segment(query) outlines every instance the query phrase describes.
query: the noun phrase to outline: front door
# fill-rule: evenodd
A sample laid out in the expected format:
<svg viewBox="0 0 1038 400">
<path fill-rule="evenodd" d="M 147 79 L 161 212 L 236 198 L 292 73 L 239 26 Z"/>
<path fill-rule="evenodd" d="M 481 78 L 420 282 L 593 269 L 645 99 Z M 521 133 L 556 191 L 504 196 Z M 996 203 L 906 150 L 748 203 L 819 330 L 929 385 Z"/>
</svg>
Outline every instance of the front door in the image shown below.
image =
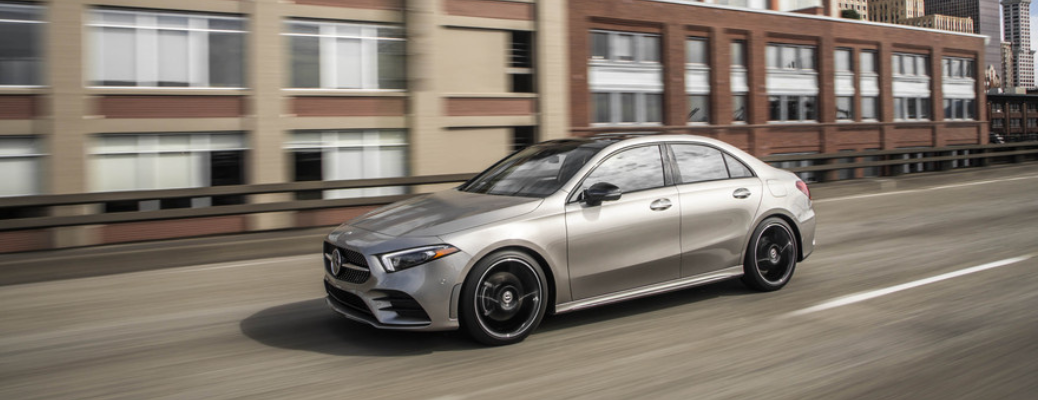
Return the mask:
<svg viewBox="0 0 1038 400">
<path fill-rule="evenodd" d="M 663 164 L 659 145 L 652 145 L 621 150 L 606 159 L 588 175 L 578 189 L 579 193 L 596 183 L 605 182 L 618 186 L 623 193 L 619 200 L 593 205 L 578 200 L 567 204 L 566 211 L 571 287 L 574 301 L 679 278 L 680 264 L 680 208 L 677 189 L 665 184 Z"/>
</svg>

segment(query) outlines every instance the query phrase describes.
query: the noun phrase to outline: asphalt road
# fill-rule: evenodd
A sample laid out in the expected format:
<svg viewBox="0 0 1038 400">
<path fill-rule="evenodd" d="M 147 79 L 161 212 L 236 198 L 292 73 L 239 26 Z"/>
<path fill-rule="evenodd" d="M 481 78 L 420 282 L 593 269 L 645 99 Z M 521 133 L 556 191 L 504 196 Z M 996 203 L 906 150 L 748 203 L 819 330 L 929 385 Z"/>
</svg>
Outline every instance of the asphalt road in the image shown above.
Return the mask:
<svg viewBox="0 0 1038 400">
<path fill-rule="evenodd" d="M 919 176 L 898 180 L 896 189 L 869 195 L 862 190 L 890 186 L 869 181 L 820 187 L 815 206 L 820 219 L 816 254 L 800 265 L 790 285 L 776 293 L 753 293 L 735 281 L 549 318 L 526 342 L 510 347 L 484 348 L 455 333 L 405 333 L 380 331 L 342 319 L 324 305 L 318 255 L 204 265 L 0 287 L 0 399 L 118 398 L 139 399 L 183 398 L 456 399 L 528 398 L 533 399 L 896 399 L 1038 399 L 1038 172 L 1033 165 L 954 175 Z"/>
</svg>

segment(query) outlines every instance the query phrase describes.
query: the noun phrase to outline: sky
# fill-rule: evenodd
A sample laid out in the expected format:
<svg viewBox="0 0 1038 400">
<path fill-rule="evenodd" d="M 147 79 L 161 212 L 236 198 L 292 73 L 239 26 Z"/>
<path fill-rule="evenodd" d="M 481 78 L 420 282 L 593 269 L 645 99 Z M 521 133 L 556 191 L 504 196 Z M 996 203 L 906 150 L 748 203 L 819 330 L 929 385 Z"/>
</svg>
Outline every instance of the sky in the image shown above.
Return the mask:
<svg viewBox="0 0 1038 400">
<path fill-rule="evenodd" d="M 1038 38 L 1038 7 L 1036 7 L 1036 3 L 1032 2 L 1030 9 L 1030 14 L 1031 44 L 1031 48 L 1035 50 L 1035 39 Z"/>
</svg>

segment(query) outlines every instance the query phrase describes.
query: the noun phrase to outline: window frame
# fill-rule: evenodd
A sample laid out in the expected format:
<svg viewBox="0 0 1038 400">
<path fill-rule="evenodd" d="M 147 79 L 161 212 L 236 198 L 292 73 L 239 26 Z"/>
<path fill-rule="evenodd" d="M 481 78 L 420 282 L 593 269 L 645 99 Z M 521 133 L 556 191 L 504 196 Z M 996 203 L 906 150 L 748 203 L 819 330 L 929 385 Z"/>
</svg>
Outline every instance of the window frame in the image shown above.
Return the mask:
<svg viewBox="0 0 1038 400">
<path fill-rule="evenodd" d="M 798 71 L 805 73 L 817 73 L 818 59 L 818 50 L 816 45 L 802 45 L 772 42 L 766 44 L 766 70 Z M 802 61 L 805 57 L 802 53 L 806 50 L 810 50 L 811 54 L 811 68 L 805 68 Z M 787 62 L 786 58 L 790 55 L 786 53 L 792 53 L 793 63 Z M 772 67 L 772 57 L 777 57 L 774 64 L 779 67 Z"/>
<path fill-rule="evenodd" d="M 84 56 L 87 67 L 87 81 L 90 88 L 170 89 L 203 89 L 242 90 L 248 89 L 248 18 L 242 15 L 207 12 L 154 10 L 101 6 L 91 6 L 86 12 L 85 33 L 88 37 Z M 240 34 L 241 47 L 240 72 L 240 86 L 214 86 L 211 42 L 214 34 Z M 103 33 L 107 30 L 130 30 L 132 35 L 134 46 L 131 53 L 133 81 L 107 80 L 106 62 L 112 61 L 104 57 L 106 37 Z M 161 35 L 163 31 L 186 32 L 185 50 L 189 58 L 185 61 L 186 85 L 163 85 Z M 104 20 L 106 15 L 132 14 L 133 22 L 109 22 Z M 238 29 L 208 27 L 210 22 L 223 20 L 241 24 Z M 162 18 L 173 19 L 186 19 L 185 26 L 163 25 Z M 148 43 L 139 43 L 142 39 L 154 44 L 153 52 L 143 54 L 138 51 Z M 200 63 L 198 59 L 204 59 L 206 63 Z M 128 85 L 120 83 L 133 83 Z"/>
<path fill-rule="evenodd" d="M 768 123 L 818 123 L 818 95 L 796 95 L 768 94 L 769 114 L 769 118 Z M 794 120 L 788 119 L 789 111 L 788 107 L 790 98 L 797 97 L 798 115 L 799 119 Z M 779 114 L 781 118 L 777 120 L 771 118 L 772 102 L 774 97 L 778 97 L 780 108 Z M 814 98 L 814 107 L 811 112 L 814 114 L 814 119 L 807 119 L 809 112 L 806 106 L 809 98 Z"/>
<path fill-rule="evenodd" d="M 408 153 L 411 146 L 408 129 L 387 128 L 358 129 L 347 128 L 343 129 L 299 129 L 287 131 L 289 140 L 285 141 L 281 149 L 290 155 L 301 152 L 321 152 L 322 181 L 338 180 L 342 178 L 335 178 L 323 175 L 329 170 L 342 170 L 334 167 L 341 162 L 339 153 L 344 149 L 360 151 L 362 160 L 370 152 L 378 153 L 380 159 L 382 149 L 390 149 L 403 152 L 400 176 L 410 176 L 411 164 Z M 322 190 L 321 199 L 335 199 L 379 196 L 409 193 L 410 189 L 405 187 L 384 187 Z M 385 132 L 399 134 L 400 141 L 383 141 L 381 135 Z M 310 142 L 297 138 L 306 135 L 315 135 L 319 140 Z M 349 179 L 380 179 L 384 176 L 368 176 L 361 171 L 362 177 Z M 292 159 L 292 178 L 295 182 L 295 160 Z M 343 136 L 358 136 L 350 140 L 342 140 Z"/>
<path fill-rule="evenodd" d="M 668 154 L 669 160 L 671 164 L 671 179 L 675 187 L 679 186 L 739 179 L 754 178 L 758 176 L 755 170 L 748 165 L 745 161 L 718 147 L 706 143 L 688 142 L 664 142 L 665 149 Z M 725 170 L 727 177 L 724 178 L 686 182 L 681 177 L 679 162 L 674 147 L 678 146 L 697 146 L 715 150 L 720 154 Z M 735 177 L 732 176 L 732 169 L 729 163 L 729 157 L 740 163 L 750 174 L 749 176 Z"/>
<path fill-rule="evenodd" d="M 19 57 L 0 55 L 0 62 L 14 62 L 19 61 L 31 64 L 23 76 L 17 77 L 22 79 L 12 79 L 11 83 L 6 84 L 0 83 L 0 88 L 40 88 L 45 87 L 45 44 L 44 39 L 45 31 L 44 24 L 49 23 L 43 18 L 46 9 L 43 5 L 31 3 L 0 2 L 0 8 L 17 9 L 25 9 L 32 19 L 17 19 L 11 18 L 0 20 L 0 24 L 4 24 L 30 26 L 29 29 L 33 30 L 32 35 L 36 42 L 30 42 L 29 49 L 32 54 L 26 57 Z"/>
<path fill-rule="evenodd" d="M 608 63 L 646 65 L 658 65 L 662 63 L 662 38 L 660 34 L 598 29 L 591 29 L 589 32 L 589 61 L 593 63 L 597 62 Z M 631 59 L 627 60 L 619 58 L 617 50 L 621 37 L 630 37 L 631 49 Z M 594 40 L 594 36 L 606 34 L 606 57 L 595 56 Z M 652 38 L 656 46 L 656 52 L 648 52 L 644 50 L 648 38 Z M 653 59 L 648 58 L 647 55 L 654 55 Z"/>
<path fill-rule="evenodd" d="M 590 94 L 591 100 L 589 108 L 591 113 L 591 125 L 596 127 L 613 126 L 662 126 L 664 117 L 663 101 L 663 93 L 659 92 L 629 91 L 592 91 Z M 598 104 L 596 98 L 601 95 L 607 95 L 609 101 L 608 114 L 610 121 L 597 121 Z M 632 95 L 634 99 L 634 121 L 623 121 L 623 99 L 624 95 Z M 659 100 L 659 121 L 650 121 L 648 96 L 657 96 Z"/>
<path fill-rule="evenodd" d="M 620 154 L 627 151 L 648 147 L 656 147 L 660 157 L 663 185 L 632 191 L 626 191 L 621 188 L 622 194 L 634 193 L 674 186 L 672 166 L 671 166 L 668 152 L 663 143 L 644 143 L 621 148 L 614 151 L 603 157 L 585 174 L 577 180 L 572 192 L 568 197 L 566 203 L 568 204 L 582 201 L 584 183 L 589 178 L 607 161 Z"/>
<path fill-rule="evenodd" d="M 293 90 L 313 90 L 403 92 L 407 90 L 407 42 L 405 29 L 402 25 L 390 24 L 366 23 L 336 20 L 319 20 L 299 18 L 288 18 L 283 21 L 281 36 L 283 38 L 288 66 L 283 88 Z M 292 65 L 296 60 L 295 48 L 291 38 L 318 38 L 318 68 L 317 87 L 295 86 L 296 72 Z M 380 64 L 382 54 L 381 48 L 383 43 L 401 43 L 404 47 L 399 56 L 403 65 L 398 66 L 403 72 L 400 82 L 402 87 L 383 87 Z M 340 87 L 339 82 L 341 71 L 339 51 L 339 44 L 344 41 L 356 41 L 358 47 L 359 87 Z M 317 28 L 317 33 L 308 33 L 292 32 L 298 26 L 311 26 Z M 382 36 L 385 31 L 399 31 L 399 36 Z M 344 30 L 356 30 L 357 34 L 340 33 Z"/>
</svg>

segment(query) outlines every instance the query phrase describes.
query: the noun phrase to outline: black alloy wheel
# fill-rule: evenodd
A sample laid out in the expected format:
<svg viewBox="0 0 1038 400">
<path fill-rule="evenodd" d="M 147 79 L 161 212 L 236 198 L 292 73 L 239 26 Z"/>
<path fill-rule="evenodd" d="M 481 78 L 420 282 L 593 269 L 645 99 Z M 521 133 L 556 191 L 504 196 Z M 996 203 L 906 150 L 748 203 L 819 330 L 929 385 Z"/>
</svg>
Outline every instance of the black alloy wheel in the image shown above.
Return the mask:
<svg viewBox="0 0 1038 400">
<path fill-rule="evenodd" d="M 506 345 L 520 342 L 534 330 L 544 316 L 547 302 L 547 283 L 541 267 L 537 261 L 522 252 L 506 251 L 492 254 L 480 261 L 469 274 L 462 293 L 461 310 L 461 323 L 472 337 L 479 342 L 490 345 Z"/>
<path fill-rule="evenodd" d="M 795 269 L 798 255 L 796 239 L 793 232 L 788 223 L 779 218 L 769 218 L 762 222 L 754 231 L 749 245 L 744 263 L 744 274 L 742 280 L 748 286 L 759 291 L 774 291 L 780 289 L 788 283 Z"/>
</svg>

